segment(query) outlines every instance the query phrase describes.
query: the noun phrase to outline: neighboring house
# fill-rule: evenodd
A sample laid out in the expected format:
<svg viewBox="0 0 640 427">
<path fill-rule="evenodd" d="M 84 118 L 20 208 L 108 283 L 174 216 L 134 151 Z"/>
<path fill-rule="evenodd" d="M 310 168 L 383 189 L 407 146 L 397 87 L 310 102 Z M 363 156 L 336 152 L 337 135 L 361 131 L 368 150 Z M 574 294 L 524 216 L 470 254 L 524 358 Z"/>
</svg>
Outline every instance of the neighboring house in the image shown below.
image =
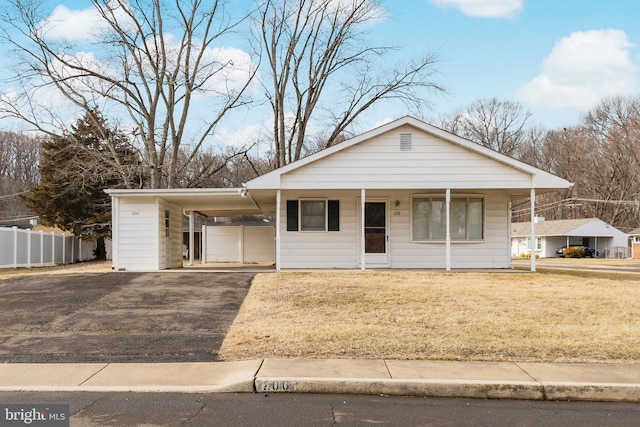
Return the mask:
<svg viewBox="0 0 640 427">
<path fill-rule="evenodd" d="M 566 246 L 585 246 L 596 250 L 596 257 L 626 257 L 627 247 L 627 234 L 598 219 L 590 218 L 588 219 L 542 221 L 535 223 L 535 235 L 536 239 L 535 252 L 540 258 L 557 257 L 556 249 Z M 530 236 L 531 222 L 512 224 L 512 256 L 516 257 L 523 256 L 530 256 L 531 252 Z"/>
<path fill-rule="evenodd" d="M 629 243 L 631 251 L 630 257 L 636 259 L 640 259 L 640 227 L 630 232 L 628 236 L 629 238 Z"/>
<path fill-rule="evenodd" d="M 207 216 L 221 216 L 261 214 L 276 217 L 274 247 L 276 269 L 313 268 L 331 269 L 400 268 L 511 268 L 510 204 L 514 199 L 531 198 L 531 206 L 535 211 L 535 195 L 571 187 L 570 182 L 413 118 L 404 117 L 254 179 L 238 189 L 107 190 L 113 201 L 114 268 L 131 270 L 152 270 L 181 267 L 182 263 L 182 213 L 195 211 Z"/>
</svg>

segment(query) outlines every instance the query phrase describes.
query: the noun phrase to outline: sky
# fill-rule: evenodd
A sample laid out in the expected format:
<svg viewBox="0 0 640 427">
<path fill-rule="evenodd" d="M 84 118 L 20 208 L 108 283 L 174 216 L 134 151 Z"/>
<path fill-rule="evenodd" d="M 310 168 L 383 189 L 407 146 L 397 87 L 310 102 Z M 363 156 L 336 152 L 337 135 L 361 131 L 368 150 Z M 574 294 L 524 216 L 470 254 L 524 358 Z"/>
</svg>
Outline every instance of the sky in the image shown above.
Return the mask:
<svg viewBox="0 0 640 427">
<path fill-rule="evenodd" d="M 433 76 L 434 82 L 445 89 L 446 93 L 429 95 L 432 109 L 424 114 L 428 121 L 434 122 L 466 107 L 477 100 L 491 98 L 519 102 L 532 113 L 531 122 L 545 129 L 556 129 L 577 124 L 583 114 L 591 109 L 607 96 L 637 96 L 639 87 L 640 45 L 640 27 L 637 22 L 640 11 L 639 0 L 382 0 L 385 16 L 366 30 L 373 43 L 398 46 L 394 62 L 430 54 L 438 55 L 438 73 Z M 64 34 L 81 28 L 91 20 L 88 0 L 50 0 L 52 7 L 65 6 L 59 28 Z M 269 121 L 262 115 L 246 114 L 242 120 L 219 129 L 225 139 L 244 138 Z M 373 109 L 359 125 L 363 131 L 383 122 L 403 116 L 407 112 L 398 107 Z M 247 45 L 228 40 L 225 49 L 242 49 Z M 233 3 L 245 8 L 252 0 L 241 0 Z"/>
<path fill-rule="evenodd" d="M 425 49 L 437 52 L 441 60 L 439 72 L 441 82 L 448 94 L 435 101 L 434 114 L 449 114 L 452 110 L 463 109 L 475 100 L 494 97 L 521 103 L 532 112 L 534 121 L 547 129 L 570 126 L 578 123 L 582 115 L 608 96 L 636 96 L 638 92 L 640 27 L 636 24 L 640 12 L 640 2 L 633 0 L 417 0 L 387 3 L 388 20 L 379 26 L 390 36 L 395 35 L 409 53 Z"/>
</svg>

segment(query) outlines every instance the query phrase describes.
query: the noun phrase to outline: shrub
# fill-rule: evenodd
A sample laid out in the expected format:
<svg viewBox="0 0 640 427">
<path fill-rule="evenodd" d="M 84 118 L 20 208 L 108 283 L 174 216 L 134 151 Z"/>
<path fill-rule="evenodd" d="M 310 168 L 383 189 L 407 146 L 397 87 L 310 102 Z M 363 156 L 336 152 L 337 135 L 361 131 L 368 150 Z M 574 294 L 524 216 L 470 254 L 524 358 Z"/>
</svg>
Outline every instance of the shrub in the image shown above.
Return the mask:
<svg viewBox="0 0 640 427">
<path fill-rule="evenodd" d="M 530 258 L 531 256 L 531 254 L 529 253 L 521 253 L 520 256 L 522 258 Z M 535 257 L 538 258 L 540 257 L 539 254 L 536 254 Z"/>
<path fill-rule="evenodd" d="M 574 247 L 569 247 L 565 248 L 564 252 L 564 256 L 567 258 L 579 258 L 584 256 L 584 250 L 582 247 L 576 246 L 572 246 Z"/>
</svg>

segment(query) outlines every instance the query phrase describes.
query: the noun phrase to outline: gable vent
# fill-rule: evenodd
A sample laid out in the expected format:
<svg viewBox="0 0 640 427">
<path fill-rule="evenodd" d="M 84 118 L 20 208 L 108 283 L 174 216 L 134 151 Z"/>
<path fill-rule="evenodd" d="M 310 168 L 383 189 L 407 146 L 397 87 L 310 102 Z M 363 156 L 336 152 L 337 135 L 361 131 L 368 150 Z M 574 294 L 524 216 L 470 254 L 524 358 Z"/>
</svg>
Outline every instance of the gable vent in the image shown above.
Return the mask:
<svg viewBox="0 0 640 427">
<path fill-rule="evenodd" d="M 412 149 L 412 134 L 410 133 L 401 133 L 400 136 L 400 151 L 411 151 Z"/>
</svg>

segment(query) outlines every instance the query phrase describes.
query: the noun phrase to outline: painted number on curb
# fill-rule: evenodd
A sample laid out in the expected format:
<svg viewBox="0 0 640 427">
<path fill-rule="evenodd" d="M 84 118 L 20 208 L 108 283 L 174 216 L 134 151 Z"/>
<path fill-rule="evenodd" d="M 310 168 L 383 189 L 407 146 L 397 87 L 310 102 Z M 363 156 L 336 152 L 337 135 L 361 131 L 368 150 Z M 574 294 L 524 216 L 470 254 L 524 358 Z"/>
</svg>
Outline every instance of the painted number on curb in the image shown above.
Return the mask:
<svg viewBox="0 0 640 427">
<path fill-rule="evenodd" d="M 261 391 L 270 391 L 274 392 L 281 391 L 285 391 L 283 392 L 289 391 L 292 389 L 287 381 L 265 381 L 267 382 L 263 382 L 261 387 Z"/>
</svg>

